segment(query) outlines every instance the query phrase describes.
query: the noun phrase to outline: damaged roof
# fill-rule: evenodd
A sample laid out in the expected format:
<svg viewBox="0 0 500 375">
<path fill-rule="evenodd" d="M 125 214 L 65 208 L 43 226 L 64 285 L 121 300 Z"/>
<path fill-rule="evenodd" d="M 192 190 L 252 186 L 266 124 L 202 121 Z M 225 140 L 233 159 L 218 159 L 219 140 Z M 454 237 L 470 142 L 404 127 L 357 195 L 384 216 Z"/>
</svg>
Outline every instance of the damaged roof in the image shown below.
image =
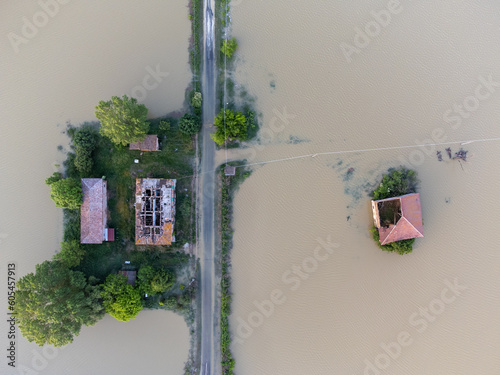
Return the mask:
<svg viewBox="0 0 500 375">
<path fill-rule="evenodd" d="M 402 196 L 376 201 L 372 201 L 372 206 L 374 210 L 374 217 L 376 226 L 378 227 L 381 245 L 385 245 L 389 243 L 409 239 L 420 237 L 424 237 L 423 232 L 422 214 L 421 209 L 420 197 L 418 193 L 413 193 Z M 379 216 L 378 207 L 378 202 L 386 202 L 399 199 L 401 210 L 401 216 L 397 222 L 386 227 L 380 225 L 380 220 L 376 220 Z"/>
<path fill-rule="evenodd" d="M 175 222 L 175 201 L 176 203 L 175 191 L 176 179 L 136 179 L 136 195 L 135 206 L 136 214 L 135 229 L 136 239 L 135 243 L 138 245 L 171 245 L 175 240 L 173 234 Z"/>
<path fill-rule="evenodd" d="M 159 147 L 158 136 L 156 135 L 147 135 L 145 139 L 143 141 L 139 142 L 130 143 L 129 148 L 130 150 L 151 151 L 159 151 Z"/>
</svg>

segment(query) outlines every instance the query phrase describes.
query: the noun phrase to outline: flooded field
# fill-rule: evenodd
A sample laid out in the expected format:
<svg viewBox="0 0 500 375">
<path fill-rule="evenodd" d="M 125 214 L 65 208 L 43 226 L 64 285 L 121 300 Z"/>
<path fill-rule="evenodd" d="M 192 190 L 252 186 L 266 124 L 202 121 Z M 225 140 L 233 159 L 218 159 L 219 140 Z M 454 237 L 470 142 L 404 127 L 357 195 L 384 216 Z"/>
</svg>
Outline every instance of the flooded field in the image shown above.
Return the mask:
<svg viewBox="0 0 500 375">
<path fill-rule="evenodd" d="M 149 108 L 151 118 L 182 109 L 185 91 L 191 79 L 188 61 L 188 46 L 190 33 L 187 2 L 154 0 L 149 2 L 121 1 L 50 2 L 50 7 L 41 6 L 38 2 L 24 0 L 0 4 L 2 56 L 0 60 L 2 87 L 0 94 L 0 152 L 1 164 L 0 195 L 2 210 L 0 217 L 0 237 L 1 275 L 5 280 L 7 263 L 16 263 L 17 278 L 34 270 L 36 264 L 51 258 L 58 248 L 62 235 L 62 212 L 54 206 L 44 181 L 65 158 L 69 140 L 64 133 L 67 123 L 78 124 L 85 121 L 95 121 L 94 108 L 98 101 L 125 94 L 136 97 Z M 17 343 L 17 364 L 30 374 L 143 374 L 146 367 L 151 373 L 181 374 L 188 355 L 189 341 L 188 328 L 181 318 L 171 313 L 155 311 L 142 311 L 134 321 L 126 324 L 118 322 L 108 316 L 94 327 L 84 328 L 73 344 L 57 352 L 41 349 L 21 338 Z M 0 363 L 1 374 L 18 374 L 17 370 L 8 368 L 4 357 Z M 2 311 L 6 311 L 6 292 L 0 295 Z M 0 325 L 2 333 L 8 331 L 5 322 Z"/>
<path fill-rule="evenodd" d="M 498 374 L 500 338 L 498 293 L 500 289 L 497 223 L 500 219 L 500 204 L 496 198 L 500 177 L 497 164 L 500 141 L 477 141 L 460 147 L 460 141 L 500 138 L 500 74 L 498 41 L 500 37 L 500 5 L 493 2 L 391 2 L 333 1 L 317 3 L 278 0 L 273 2 L 237 2 L 232 8 L 232 35 L 239 40 L 235 78 L 255 97 L 258 110 L 263 114 L 260 144 L 252 143 L 246 149 L 231 150 L 229 157 L 255 163 L 253 175 L 245 181 L 235 199 L 232 326 L 236 371 L 239 375 L 318 374 L 420 375 L 425 374 Z M 368 233 L 373 221 L 368 193 L 388 169 L 402 164 L 419 172 L 425 238 L 417 239 L 412 254 L 402 256 L 379 251 Z M 454 153 L 463 147 L 472 155 L 466 163 L 450 160 L 444 150 L 448 145 L 405 148 L 414 145 L 447 142 Z M 443 151 L 443 162 L 438 162 L 435 151 Z"/>
</svg>

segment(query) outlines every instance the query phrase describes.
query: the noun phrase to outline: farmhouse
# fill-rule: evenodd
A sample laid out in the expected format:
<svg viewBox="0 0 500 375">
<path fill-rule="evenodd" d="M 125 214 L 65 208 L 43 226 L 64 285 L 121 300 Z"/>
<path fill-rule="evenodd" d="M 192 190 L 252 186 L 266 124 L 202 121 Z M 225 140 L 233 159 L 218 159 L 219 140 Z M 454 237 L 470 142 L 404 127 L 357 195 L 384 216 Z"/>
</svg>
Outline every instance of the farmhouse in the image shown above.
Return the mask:
<svg viewBox="0 0 500 375">
<path fill-rule="evenodd" d="M 423 237 L 423 229 L 420 197 L 418 193 L 414 193 L 397 197 L 389 198 L 372 202 L 373 217 L 375 226 L 378 228 L 381 246 L 389 243 L 419 237 Z"/>
<path fill-rule="evenodd" d="M 107 227 L 107 185 L 106 181 L 100 178 L 87 178 L 81 179 L 83 198 L 83 202 L 81 206 L 81 243 L 86 244 L 100 244 L 104 241 L 114 241 L 114 229 Z"/>
<path fill-rule="evenodd" d="M 175 221 L 175 191 L 176 179 L 148 179 L 136 179 L 136 193 L 135 208 L 136 212 L 135 229 L 136 239 L 135 243 L 138 245 L 169 245 L 176 240 L 173 233 Z"/>
</svg>

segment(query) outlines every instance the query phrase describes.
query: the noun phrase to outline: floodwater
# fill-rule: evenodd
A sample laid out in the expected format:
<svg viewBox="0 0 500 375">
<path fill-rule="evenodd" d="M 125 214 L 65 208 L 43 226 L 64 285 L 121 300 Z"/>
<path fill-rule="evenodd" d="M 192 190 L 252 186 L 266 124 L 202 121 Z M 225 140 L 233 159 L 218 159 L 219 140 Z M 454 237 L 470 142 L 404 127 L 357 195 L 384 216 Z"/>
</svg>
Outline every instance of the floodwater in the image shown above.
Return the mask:
<svg viewBox="0 0 500 375">
<path fill-rule="evenodd" d="M 44 8 L 36 1 L 3 2 L 0 6 L 2 54 L 0 64 L 2 86 L 0 92 L 0 135 L 0 196 L 2 209 L 0 224 L 1 276 L 6 280 L 7 263 L 16 263 L 17 278 L 34 270 L 36 264 L 51 258 L 58 248 L 62 237 L 62 212 L 53 205 L 44 179 L 58 169 L 68 149 L 68 140 L 64 132 L 67 122 L 74 124 L 95 120 L 94 108 L 97 103 L 114 95 L 132 95 L 143 101 L 153 118 L 182 108 L 185 90 L 191 79 L 188 61 L 188 47 L 190 32 L 187 2 L 156 0 L 140 3 L 130 0 L 68 2 L 63 5 L 49 1 L 51 8 Z M 180 374 L 188 357 L 189 341 L 188 328 L 181 318 L 170 312 L 142 311 L 134 321 L 124 324 L 107 317 L 94 327 L 84 328 L 73 344 L 55 354 L 19 338 L 16 342 L 18 366 L 24 367 L 25 374 L 137 374 L 145 371 Z M 0 326 L 4 352 L 7 345 L 7 327 L 5 314 Z M 0 370 L 2 374 L 18 374 L 17 370 L 7 367 L 6 358 L 2 356 Z M 6 287 L 0 296 L 2 311 L 6 311 Z M 9 39 L 9 33 L 15 33 L 14 46 Z M 23 26 L 27 21 L 38 26 Z"/>
<path fill-rule="evenodd" d="M 500 141 L 465 144 L 471 158 L 461 164 L 448 158 L 445 145 L 320 155 L 256 165 L 250 178 L 243 183 L 235 199 L 233 267 L 232 344 L 238 375 L 321 374 L 419 375 L 426 374 L 499 374 L 500 326 L 496 323 L 500 314 L 499 237 L 497 225 L 500 219 L 498 156 Z M 319 153 L 383 148 L 500 137 L 500 48 L 500 4 L 492 1 L 408 2 L 321 1 L 278 0 L 270 2 L 248 1 L 236 2 L 232 8 L 232 35 L 239 40 L 235 78 L 254 97 L 263 122 L 260 144 L 251 143 L 248 148 L 228 152 L 231 159 L 247 158 L 250 164 Z M 380 251 L 367 232 L 373 223 L 368 192 L 388 169 L 402 164 L 419 172 L 425 238 L 416 239 L 413 253 L 403 256 Z M 357 36 L 357 29 L 367 30 L 371 36 Z M 450 144 L 453 153 L 459 150 L 460 144 Z M 443 162 L 437 160 L 436 151 L 443 152 Z M 377 18 L 371 13 L 389 9 Z"/>
</svg>

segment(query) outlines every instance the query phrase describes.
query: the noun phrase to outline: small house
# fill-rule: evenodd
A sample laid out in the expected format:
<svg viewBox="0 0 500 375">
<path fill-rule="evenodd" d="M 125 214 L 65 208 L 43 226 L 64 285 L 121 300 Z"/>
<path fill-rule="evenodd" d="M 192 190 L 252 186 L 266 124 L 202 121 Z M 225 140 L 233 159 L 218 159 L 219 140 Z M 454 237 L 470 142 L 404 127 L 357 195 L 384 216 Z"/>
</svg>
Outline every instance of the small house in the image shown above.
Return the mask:
<svg viewBox="0 0 500 375">
<path fill-rule="evenodd" d="M 158 136 L 156 135 L 147 135 L 145 139 L 142 141 L 138 142 L 130 143 L 129 148 L 130 150 L 149 151 L 159 151 L 159 145 Z"/>
<path fill-rule="evenodd" d="M 85 178 L 81 180 L 83 198 L 83 202 L 80 208 L 81 214 L 81 243 L 86 244 L 100 244 L 104 241 L 114 241 L 114 229 L 107 228 L 107 217 L 108 213 L 107 206 L 107 185 L 106 181 L 100 178 Z"/>
<path fill-rule="evenodd" d="M 374 201 L 371 201 L 374 221 L 375 226 L 378 228 L 381 246 L 389 243 L 419 237 L 423 237 L 423 231 L 422 216 L 420 200 L 420 195 L 416 193 Z"/>
</svg>

